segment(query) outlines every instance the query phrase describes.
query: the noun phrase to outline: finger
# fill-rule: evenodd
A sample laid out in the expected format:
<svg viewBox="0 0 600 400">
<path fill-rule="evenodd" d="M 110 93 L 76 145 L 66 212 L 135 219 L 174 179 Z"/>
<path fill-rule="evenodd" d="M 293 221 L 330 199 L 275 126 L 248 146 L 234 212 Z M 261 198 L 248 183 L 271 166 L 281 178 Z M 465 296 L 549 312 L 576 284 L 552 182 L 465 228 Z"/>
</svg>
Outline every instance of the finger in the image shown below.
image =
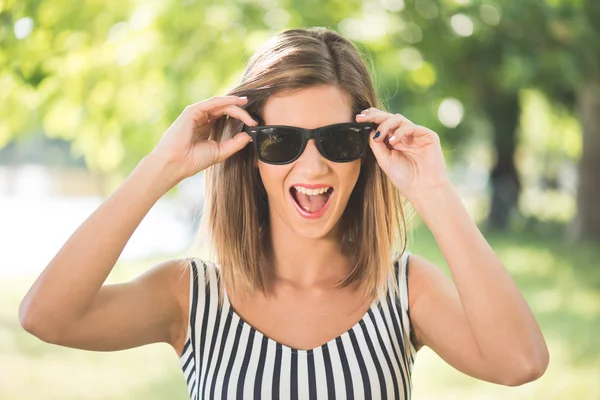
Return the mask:
<svg viewBox="0 0 600 400">
<path fill-rule="evenodd" d="M 391 151 L 385 142 L 379 142 L 373 139 L 374 134 L 373 132 L 370 136 L 369 144 L 378 162 L 381 166 L 385 165 L 387 158 L 391 155 Z"/>
<path fill-rule="evenodd" d="M 217 158 L 215 162 L 218 163 L 226 159 L 238 151 L 244 148 L 251 140 L 251 136 L 245 132 L 241 132 L 233 137 L 225 141 L 218 144 Z"/>
<path fill-rule="evenodd" d="M 251 126 L 257 126 L 258 122 L 254 120 L 248 112 L 238 106 L 234 105 L 225 105 L 208 111 L 210 118 L 216 118 L 225 115 L 227 115 L 242 121 L 245 124 Z"/>
<path fill-rule="evenodd" d="M 244 104 L 248 101 L 247 97 L 243 97 L 231 95 L 224 96 L 215 96 L 189 105 L 190 108 L 195 109 L 200 109 L 205 111 L 225 105 L 232 104 Z"/>
<path fill-rule="evenodd" d="M 418 125 L 404 125 L 390 132 L 390 137 L 388 140 L 389 144 L 396 150 L 404 150 L 411 147 L 411 145 L 413 142 L 415 133 L 418 129 Z"/>
<path fill-rule="evenodd" d="M 205 124 L 209 118 L 209 112 L 215 109 L 226 105 L 235 104 L 243 105 L 248 101 L 246 97 L 230 96 L 216 96 L 211 98 L 186 106 L 182 114 L 187 114 L 199 125 Z"/>
<path fill-rule="evenodd" d="M 393 136 L 397 136 L 392 140 L 391 136 L 389 141 L 395 149 L 402 150 L 406 150 L 418 148 L 435 142 L 439 142 L 439 136 L 435 132 L 428 128 L 420 125 L 411 125 L 400 128 L 394 132 Z"/>
<path fill-rule="evenodd" d="M 362 112 L 356 116 L 363 114 L 365 116 L 361 116 L 361 121 L 370 121 L 375 123 L 379 125 L 392 116 L 396 115 L 400 117 L 407 122 L 412 123 L 410 120 L 401 114 L 398 113 L 394 114 L 377 109 L 377 108 L 372 107 L 361 111 Z"/>
<path fill-rule="evenodd" d="M 357 115 L 357 119 L 360 118 L 359 122 L 367 121 L 376 123 L 378 125 L 377 130 L 380 133 L 373 139 L 377 142 L 382 142 L 389 136 L 391 136 L 390 133 L 399 127 L 405 125 L 409 125 L 413 123 L 401 114 L 392 114 L 371 108 L 366 115 Z"/>
</svg>

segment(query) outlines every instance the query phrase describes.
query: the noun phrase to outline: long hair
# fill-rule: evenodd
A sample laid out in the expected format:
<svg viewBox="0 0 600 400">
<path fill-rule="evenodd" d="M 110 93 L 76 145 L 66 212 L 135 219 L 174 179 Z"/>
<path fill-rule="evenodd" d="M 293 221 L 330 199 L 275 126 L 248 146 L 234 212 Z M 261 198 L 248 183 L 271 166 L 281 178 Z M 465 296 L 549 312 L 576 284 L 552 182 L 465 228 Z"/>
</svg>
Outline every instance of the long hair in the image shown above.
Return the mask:
<svg viewBox="0 0 600 400">
<path fill-rule="evenodd" d="M 240 83 L 226 95 L 247 96 L 248 101 L 244 108 L 262 124 L 263 108 L 270 96 L 282 92 L 291 92 L 317 85 L 334 85 L 349 97 L 352 108 L 352 118 L 363 109 L 375 107 L 384 111 L 384 106 L 378 97 L 360 51 L 355 45 L 335 31 L 320 27 L 285 30 L 267 41 L 250 57 Z M 211 254 L 215 255 L 228 291 L 242 296 L 253 293 L 257 290 L 267 293 L 267 272 L 264 267 L 264 256 L 268 243 L 269 212 L 267 195 L 254 160 L 256 156 L 251 144 L 223 161 L 205 169 L 206 190 L 201 224 L 197 239 L 210 241 Z M 334 288 L 344 288 L 350 285 L 364 284 L 365 294 L 371 298 L 387 294 L 390 287 L 397 293 L 398 284 L 393 273 L 393 263 L 405 252 L 407 241 L 407 224 L 405 214 L 411 205 L 396 189 L 378 165 L 371 149 L 368 145 L 366 153 L 357 181 L 341 219 L 341 248 L 353 263 L 352 271 L 336 284 Z M 243 122 L 224 116 L 216 120 L 209 137 L 217 142 L 229 139 L 242 130 Z M 219 305 L 223 302 L 223 283 L 219 292 Z M 394 277 L 392 286 L 388 284 L 390 275 Z"/>
</svg>

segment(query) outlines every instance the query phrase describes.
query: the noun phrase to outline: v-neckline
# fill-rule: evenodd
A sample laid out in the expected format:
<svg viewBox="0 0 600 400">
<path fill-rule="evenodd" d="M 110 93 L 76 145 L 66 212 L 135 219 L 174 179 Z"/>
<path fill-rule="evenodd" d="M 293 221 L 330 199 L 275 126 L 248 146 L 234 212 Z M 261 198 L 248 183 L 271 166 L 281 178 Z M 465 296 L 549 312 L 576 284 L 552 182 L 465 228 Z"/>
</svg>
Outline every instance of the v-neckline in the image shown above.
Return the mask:
<svg viewBox="0 0 600 400">
<path fill-rule="evenodd" d="M 318 350 L 335 343 L 354 333 L 355 330 L 365 323 L 366 319 L 371 312 L 374 311 L 383 298 L 379 296 L 372 301 L 368 309 L 359 321 L 355 323 L 352 327 L 336 337 L 316 347 L 309 349 L 299 349 L 283 344 L 272 338 L 255 328 L 241 317 L 235 310 L 231 303 L 225 286 L 223 286 L 224 296 L 224 305 L 226 304 L 228 308 L 228 312 L 232 314 L 233 317 L 237 318 L 239 324 L 248 328 L 261 338 L 265 338 L 269 342 L 276 346 L 281 348 L 285 352 L 293 354 L 306 355 L 311 354 Z M 220 273 L 220 270 L 215 272 Z"/>
</svg>

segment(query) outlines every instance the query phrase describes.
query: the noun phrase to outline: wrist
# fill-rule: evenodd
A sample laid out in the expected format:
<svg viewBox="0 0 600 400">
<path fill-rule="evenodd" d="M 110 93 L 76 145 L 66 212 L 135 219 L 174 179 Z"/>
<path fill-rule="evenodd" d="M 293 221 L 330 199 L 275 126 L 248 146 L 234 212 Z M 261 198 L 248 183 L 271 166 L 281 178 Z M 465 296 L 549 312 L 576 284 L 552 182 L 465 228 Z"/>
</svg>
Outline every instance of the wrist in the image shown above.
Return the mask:
<svg viewBox="0 0 600 400">
<path fill-rule="evenodd" d="M 421 189 L 412 195 L 409 200 L 412 205 L 418 210 L 426 208 L 432 205 L 440 205 L 440 201 L 442 202 L 450 196 L 455 194 L 456 190 L 449 180 L 446 180 L 437 185 Z"/>
<path fill-rule="evenodd" d="M 165 193 L 174 187 L 186 177 L 181 172 L 180 165 L 172 160 L 157 153 L 149 153 L 141 160 L 138 166 L 149 171 L 156 180 L 162 184 Z"/>
</svg>

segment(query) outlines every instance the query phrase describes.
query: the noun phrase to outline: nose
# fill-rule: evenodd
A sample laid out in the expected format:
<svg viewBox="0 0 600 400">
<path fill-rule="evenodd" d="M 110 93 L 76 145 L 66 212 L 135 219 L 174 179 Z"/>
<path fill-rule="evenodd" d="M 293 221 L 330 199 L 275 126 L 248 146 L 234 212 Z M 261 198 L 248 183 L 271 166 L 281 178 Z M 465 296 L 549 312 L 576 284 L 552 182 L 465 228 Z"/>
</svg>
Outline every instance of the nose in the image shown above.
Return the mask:
<svg viewBox="0 0 600 400">
<path fill-rule="evenodd" d="M 328 167 L 326 160 L 319 151 L 317 147 L 314 139 L 309 139 L 303 152 L 297 160 L 295 168 L 301 168 L 307 177 L 313 176 L 317 176 L 321 174 L 326 174 Z"/>
</svg>

